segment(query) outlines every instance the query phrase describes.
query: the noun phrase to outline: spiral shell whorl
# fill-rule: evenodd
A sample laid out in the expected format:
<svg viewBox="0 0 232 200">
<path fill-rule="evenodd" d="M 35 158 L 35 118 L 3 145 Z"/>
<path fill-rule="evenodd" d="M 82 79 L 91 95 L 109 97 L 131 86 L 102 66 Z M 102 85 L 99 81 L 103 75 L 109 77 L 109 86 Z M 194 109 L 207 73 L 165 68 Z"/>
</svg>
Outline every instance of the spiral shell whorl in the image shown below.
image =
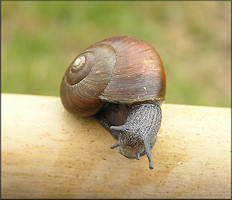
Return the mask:
<svg viewBox="0 0 232 200">
<path fill-rule="evenodd" d="M 87 116 L 95 114 L 98 110 L 102 107 L 103 103 L 99 98 L 111 78 L 112 74 L 115 64 L 116 60 L 116 56 L 114 50 L 110 45 L 104 44 L 97 44 L 89 48 L 78 56 L 71 64 L 67 70 L 63 79 L 61 87 L 61 99 L 64 106 L 67 110 L 73 113 L 77 113 L 81 116 Z M 82 60 L 81 56 L 85 56 L 84 65 L 79 67 L 75 72 L 75 64 L 80 62 L 75 60 L 80 59 Z"/>
</svg>

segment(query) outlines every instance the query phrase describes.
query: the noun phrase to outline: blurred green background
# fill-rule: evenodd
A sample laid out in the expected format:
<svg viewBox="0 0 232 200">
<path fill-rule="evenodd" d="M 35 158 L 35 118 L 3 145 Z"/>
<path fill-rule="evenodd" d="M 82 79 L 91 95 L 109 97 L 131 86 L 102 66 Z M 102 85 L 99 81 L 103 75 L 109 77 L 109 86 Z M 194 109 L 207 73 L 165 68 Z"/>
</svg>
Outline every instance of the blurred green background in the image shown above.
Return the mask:
<svg viewBox="0 0 232 200">
<path fill-rule="evenodd" d="M 59 88 L 65 70 L 77 54 L 92 44 L 103 39 L 119 35 L 127 35 L 136 37 L 149 43 L 159 52 L 165 67 L 167 83 L 166 103 L 201 105 L 213 106 L 230 107 L 231 87 L 231 3 L 215 1 L 189 2 L 178 1 L 174 2 L 167 1 L 163 2 L 150 1 L 146 2 L 100 1 L 95 2 L 91 1 L 86 2 L 82 1 L 51 1 L 47 2 L 31 1 L 8 2 L 4 1 L 2 5 L 2 35 L 1 51 L 2 81 L 2 92 L 59 96 Z"/>
</svg>

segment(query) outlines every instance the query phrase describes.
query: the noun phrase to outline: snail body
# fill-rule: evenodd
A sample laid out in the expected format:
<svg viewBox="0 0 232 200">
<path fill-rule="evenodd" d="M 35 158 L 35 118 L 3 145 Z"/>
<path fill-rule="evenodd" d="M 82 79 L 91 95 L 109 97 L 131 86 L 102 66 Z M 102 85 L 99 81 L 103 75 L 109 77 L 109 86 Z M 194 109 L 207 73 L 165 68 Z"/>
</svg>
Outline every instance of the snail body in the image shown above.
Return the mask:
<svg viewBox="0 0 232 200">
<path fill-rule="evenodd" d="M 119 147 L 119 152 L 127 158 L 138 158 L 145 154 L 149 157 L 149 168 L 152 169 L 153 165 L 150 151 L 156 140 L 156 135 L 160 127 L 161 121 L 161 112 L 160 105 L 165 100 L 166 84 L 166 80 L 165 73 L 162 62 L 156 50 L 150 45 L 143 41 L 133 37 L 125 36 L 120 36 L 104 40 L 96 43 L 85 50 L 75 58 L 66 71 L 61 85 L 60 92 L 61 100 L 64 106 L 69 112 L 77 114 L 82 117 L 95 115 L 96 119 L 119 141 L 110 148 Z"/>
</svg>

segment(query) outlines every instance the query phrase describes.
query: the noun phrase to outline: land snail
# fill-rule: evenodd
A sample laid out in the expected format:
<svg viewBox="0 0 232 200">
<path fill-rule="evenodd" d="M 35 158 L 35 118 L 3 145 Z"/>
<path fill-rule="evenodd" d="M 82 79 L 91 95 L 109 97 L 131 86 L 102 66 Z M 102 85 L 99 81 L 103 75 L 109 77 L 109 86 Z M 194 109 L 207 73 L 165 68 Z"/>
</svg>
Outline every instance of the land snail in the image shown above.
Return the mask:
<svg viewBox="0 0 232 200">
<path fill-rule="evenodd" d="M 160 128 L 162 115 L 160 108 L 165 99 L 166 87 L 166 80 L 165 71 L 159 55 L 153 47 L 144 41 L 130 36 L 120 36 L 103 40 L 92 45 L 77 56 L 67 69 L 63 78 L 60 90 L 61 101 L 66 110 L 84 117 L 94 115 L 103 127 L 108 130 L 117 141 L 111 148 L 119 147 L 119 153 L 130 159 L 134 158 L 138 159 L 142 156 L 146 154 L 149 161 L 149 168 L 153 170 L 153 164 L 151 154 L 151 150 L 156 142 L 157 134 Z"/>
</svg>

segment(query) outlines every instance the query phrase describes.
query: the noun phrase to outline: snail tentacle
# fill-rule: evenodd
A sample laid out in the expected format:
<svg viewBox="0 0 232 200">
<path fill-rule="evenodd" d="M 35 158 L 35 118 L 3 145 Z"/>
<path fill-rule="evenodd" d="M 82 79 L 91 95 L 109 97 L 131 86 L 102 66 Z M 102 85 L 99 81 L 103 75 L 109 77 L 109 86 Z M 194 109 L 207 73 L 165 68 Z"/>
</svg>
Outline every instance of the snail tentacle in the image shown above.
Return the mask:
<svg viewBox="0 0 232 200">
<path fill-rule="evenodd" d="M 152 169 L 154 168 L 153 165 L 152 157 L 151 156 L 150 149 L 149 138 L 146 138 L 144 141 L 144 146 L 145 152 L 148 158 L 149 162 L 149 168 Z"/>
<path fill-rule="evenodd" d="M 136 158 L 138 161 L 140 157 L 140 153 L 138 152 L 136 152 Z"/>
<path fill-rule="evenodd" d="M 120 141 L 118 140 L 116 144 L 113 145 L 109 148 L 113 149 L 119 146 L 120 146 Z"/>
</svg>

